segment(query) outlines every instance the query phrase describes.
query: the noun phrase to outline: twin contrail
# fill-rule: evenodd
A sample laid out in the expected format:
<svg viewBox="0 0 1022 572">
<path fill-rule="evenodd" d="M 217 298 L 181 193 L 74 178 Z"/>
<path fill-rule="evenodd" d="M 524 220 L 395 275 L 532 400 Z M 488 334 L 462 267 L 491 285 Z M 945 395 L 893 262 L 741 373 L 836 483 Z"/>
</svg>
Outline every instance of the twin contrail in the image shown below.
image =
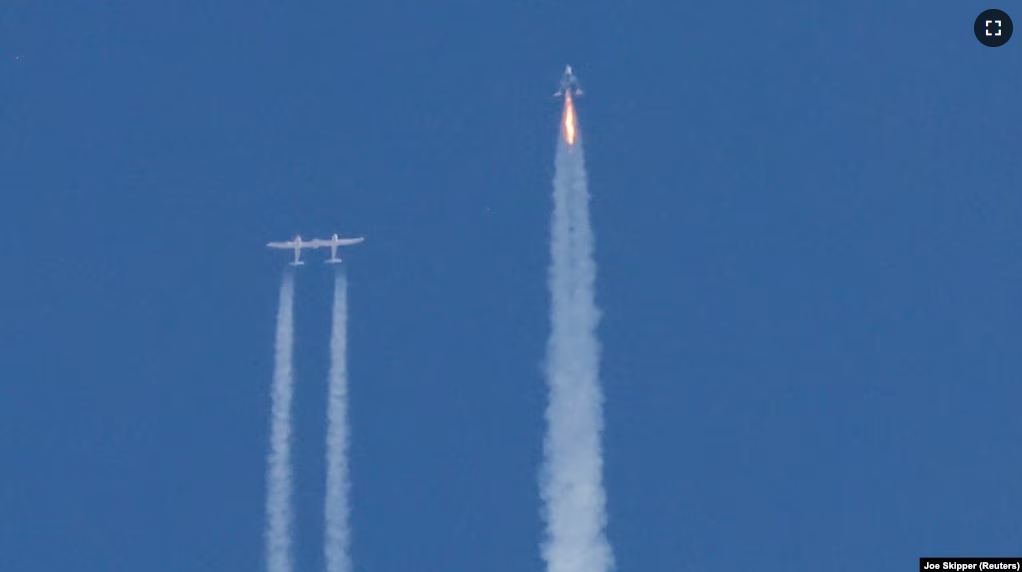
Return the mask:
<svg viewBox="0 0 1022 572">
<path fill-rule="evenodd" d="M 350 530 L 348 520 L 350 511 L 348 496 L 349 486 L 347 452 L 348 442 L 347 399 L 347 282 L 344 270 L 338 267 L 335 276 L 333 318 L 330 348 L 331 362 L 329 374 L 328 422 L 327 439 L 327 478 L 325 512 L 325 555 L 327 572 L 350 572 L 352 566 L 348 550 Z"/>
<path fill-rule="evenodd" d="M 292 502 L 291 463 L 291 407 L 293 391 L 293 310 L 294 274 L 290 269 L 285 271 L 280 290 L 275 347 L 275 360 L 272 391 L 272 421 L 267 472 L 267 502 L 266 552 L 268 572 L 292 572 L 291 544 Z"/>
<path fill-rule="evenodd" d="M 602 482 L 602 455 L 600 437 L 602 429 L 602 394 L 599 384 L 599 346 L 595 332 L 600 313 L 594 302 L 595 263 L 593 257 L 593 236 L 589 219 L 589 198 L 582 145 L 570 92 L 565 94 L 563 130 L 556 152 L 549 283 L 551 295 L 551 335 L 548 343 L 547 372 L 550 394 L 546 417 L 548 426 L 544 445 L 545 458 L 541 476 L 541 489 L 547 526 L 546 536 L 542 549 L 548 572 L 606 572 L 614 568 L 613 556 L 604 531 L 606 523 L 605 494 Z"/>
<path fill-rule="evenodd" d="M 266 555 L 268 572 L 291 572 L 293 568 L 292 539 L 291 410 L 294 378 L 292 361 L 294 337 L 293 319 L 294 293 L 294 271 L 287 269 L 281 284 L 277 322 L 272 398 L 271 434 L 267 473 L 266 530 Z M 325 507 L 325 559 L 327 572 L 350 572 L 352 566 L 348 552 L 349 538 L 348 465 L 346 456 L 348 444 L 346 339 L 347 321 L 347 283 L 344 270 L 339 268 L 335 275 L 333 318 L 330 354 L 327 449 L 327 481 Z"/>
</svg>

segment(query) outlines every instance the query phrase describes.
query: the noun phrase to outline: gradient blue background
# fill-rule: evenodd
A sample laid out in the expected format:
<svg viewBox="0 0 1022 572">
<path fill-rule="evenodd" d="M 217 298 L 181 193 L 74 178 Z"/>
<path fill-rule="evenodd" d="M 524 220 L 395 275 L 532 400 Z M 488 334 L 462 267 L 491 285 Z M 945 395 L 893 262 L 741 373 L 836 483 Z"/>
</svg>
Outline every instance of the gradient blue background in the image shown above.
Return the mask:
<svg viewBox="0 0 1022 572">
<path fill-rule="evenodd" d="M 559 102 L 551 98 L 565 63 L 573 64 L 588 94 L 579 101 L 593 199 L 607 428 L 604 439 L 611 542 L 621 570 L 857 569 L 914 570 L 923 554 L 1022 554 L 1022 393 L 1020 132 L 1019 38 L 996 50 L 978 44 L 971 29 L 981 2 L 609 2 L 154 2 L 7 0 L 0 10 L 0 571 L 262 570 L 264 486 L 274 319 L 285 256 L 262 245 L 292 236 L 365 235 L 368 241 L 349 250 L 354 561 L 358 570 L 541 570 L 538 482 L 546 391 L 541 371 L 548 331 L 547 244 Z M 297 570 L 322 570 L 323 451 L 331 273 L 316 263 L 301 269 L 297 286 L 296 402 Z"/>
</svg>

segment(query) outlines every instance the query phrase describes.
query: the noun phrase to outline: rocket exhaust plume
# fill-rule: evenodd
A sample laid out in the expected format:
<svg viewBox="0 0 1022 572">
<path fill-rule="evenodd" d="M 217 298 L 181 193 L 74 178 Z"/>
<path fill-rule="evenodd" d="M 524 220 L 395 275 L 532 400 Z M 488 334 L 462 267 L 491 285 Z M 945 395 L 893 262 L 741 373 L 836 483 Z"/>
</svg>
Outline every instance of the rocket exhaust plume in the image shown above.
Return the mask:
<svg viewBox="0 0 1022 572">
<path fill-rule="evenodd" d="M 565 103 L 562 122 L 565 143 L 574 146 L 576 137 L 576 121 L 575 112 L 570 92 L 565 92 Z"/>
<path fill-rule="evenodd" d="M 607 572 L 614 567 L 613 555 L 604 531 L 606 523 L 605 494 L 602 482 L 602 455 L 600 437 L 602 429 L 602 394 L 599 384 L 599 347 L 595 330 L 600 316 L 594 300 L 595 263 L 593 257 L 593 239 L 588 210 L 589 196 L 580 134 L 570 93 L 566 93 L 562 127 L 556 154 L 549 282 L 551 297 L 551 334 L 548 344 L 546 370 L 550 394 L 546 413 L 547 429 L 544 446 L 545 459 L 541 474 L 541 492 L 545 505 L 546 535 L 542 549 L 548 572 Z"/>
<path fill-rule="evenodd" d="M 349 552 L 349 516 L 350 508 L 348 496 L 350 487 L 347 454 L 349 433 L 347 417 L 348 404 L 346 351 L 347 343 L 347 282 L 344 269 L 338 268 L 335 274 L 334 303 L 330 348 L 331 360 L 329 380 L 327 451 L 327 479 L 325 509 L 325 555 L 327 572 L 350 572 L 352 567 Z"/>
<path fill-rule="evenodd" d="M 287 269 L 284 275 L 280 289 L 275 346 L 275 360 L 272 390 L 272 412 L 270 446 L 267 472 L 266 539 L 267 572 L 292 572 L 291 546 L 292 494 L 290 451 L 291 431 L 291 406 L 293 391 L 293 301 L 294 279 L 293 270 Z"/>
</svg>

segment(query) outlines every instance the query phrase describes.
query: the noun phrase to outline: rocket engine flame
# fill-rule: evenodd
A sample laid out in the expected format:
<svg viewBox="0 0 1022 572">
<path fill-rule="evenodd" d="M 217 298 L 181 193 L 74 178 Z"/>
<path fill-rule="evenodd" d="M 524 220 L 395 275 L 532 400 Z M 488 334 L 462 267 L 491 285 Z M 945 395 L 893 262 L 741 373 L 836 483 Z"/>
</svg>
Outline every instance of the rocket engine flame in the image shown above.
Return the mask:
<svg viewBox="0 0 1022 572">
<path fill-rule="evenodd" d="M 566 142 L 570 145 L 574 145 L 576 137 L 576 116 L 570 92 L 565 92 L 565 103 L 562 123 Z"/>
</svg>

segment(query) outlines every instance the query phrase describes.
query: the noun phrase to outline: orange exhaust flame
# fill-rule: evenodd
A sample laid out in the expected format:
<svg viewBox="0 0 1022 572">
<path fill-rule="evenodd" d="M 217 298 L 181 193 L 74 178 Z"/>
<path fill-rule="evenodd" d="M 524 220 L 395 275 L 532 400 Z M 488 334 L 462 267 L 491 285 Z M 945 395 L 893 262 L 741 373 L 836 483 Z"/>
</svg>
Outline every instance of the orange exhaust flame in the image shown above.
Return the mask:
<svg viewBox="0 0 1022 572">
<path fill-rule="evenodd" d="M 574 145 L 576 137 L 576 117 L 574 108 L 570 93 L 565 93 L 565 104 L 563 118 L 563 129 L 566 142 L 570 145 Z"/>
</svg>

